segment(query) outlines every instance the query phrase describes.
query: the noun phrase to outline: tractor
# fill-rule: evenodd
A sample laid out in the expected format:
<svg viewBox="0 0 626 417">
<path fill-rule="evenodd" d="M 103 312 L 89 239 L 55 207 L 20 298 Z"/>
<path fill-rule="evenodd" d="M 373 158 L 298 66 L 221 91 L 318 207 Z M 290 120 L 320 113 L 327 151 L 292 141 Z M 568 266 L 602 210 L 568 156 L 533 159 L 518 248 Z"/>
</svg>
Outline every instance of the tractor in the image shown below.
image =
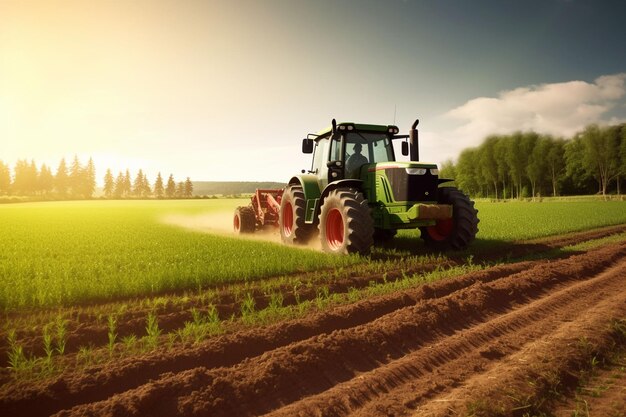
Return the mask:
<svg viewBox="0 0 626 417">
<path fill-rule="evenodd" d="M 474 239 L 478 229 L 477 211 L 472 201 L 455 187 L 442 185 L 454 180 L 439 177 L 438 165 L 419 161 L 417 119 L 412 125 L 408 135 L 399 135 L 399 128 L 393 125 L 373 125 L 332 121 L 331 126 L 315 134 L 308 134 L 302 142 L 302 153 L 313 154 L 311 168 L 291 178 L 283 190 L 256 190 L 250 205 L 236 208 L 233 225 L 236 233 L 251 233 L 263 227 L 274 226 L 278 228 L 283 242 L 287 244 L 305 244 L 318 233 L 323 251 L 335 254 L 368 254 L 375 243 L 392 239 L 399 229 L 420 229 L 422 238 L 427 246 L 440 251 L 465 249 Z M 402 155 L 411 156 L 407 162 L 396 161 L 393 143 L 400 139 Z"/>
</svg>

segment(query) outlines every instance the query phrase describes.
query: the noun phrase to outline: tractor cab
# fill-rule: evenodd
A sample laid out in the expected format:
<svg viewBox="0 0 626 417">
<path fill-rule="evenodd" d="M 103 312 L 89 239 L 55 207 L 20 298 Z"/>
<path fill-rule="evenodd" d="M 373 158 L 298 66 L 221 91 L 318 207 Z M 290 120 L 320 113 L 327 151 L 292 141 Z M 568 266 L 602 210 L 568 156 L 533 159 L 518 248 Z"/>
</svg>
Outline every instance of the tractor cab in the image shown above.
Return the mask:
<svg viewBox="0 0 626 417">
<path fill-rule="evenodd" d="M 311 168 L 308 172 L 318 177 L 321 185 L 325 187 L 328 183 L 346 179 L 360 179 L 362 170 L 367 170 L 368 165 L 384 162 L 396 161 L 392 141 L 403 137 L 393 136 L 399 132 L 396 126 L 368 125 L 349 123 L 340 123 L 314 134 L 310 134 L 304 139 L 302 148 L 304 153 L 313 153 L 313 158 Z"/>
</svg>

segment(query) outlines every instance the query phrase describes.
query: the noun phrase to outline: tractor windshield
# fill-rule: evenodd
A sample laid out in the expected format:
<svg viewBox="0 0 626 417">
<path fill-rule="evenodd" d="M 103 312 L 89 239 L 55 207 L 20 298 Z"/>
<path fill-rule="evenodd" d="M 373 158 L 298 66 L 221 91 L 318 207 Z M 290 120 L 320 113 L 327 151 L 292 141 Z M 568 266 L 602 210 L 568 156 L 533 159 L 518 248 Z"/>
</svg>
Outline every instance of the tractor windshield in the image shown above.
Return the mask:
<svg viewBox="0 0 626 417">
<path fill-rule="evenodd" d="M 395 161 L 393 150 L 390 138 L 386 134 L 377 132 L 360 132 L 356 131 L 347 133 L 346 138 L 346 162 L 352 157 L 360 154 L 360 159 L 365 163 L 374 163 L 391 161 Z"/>
<path fill-rule="evenodd" d="M 354 131 L 346 134 L 345 174 L 347 178 L 358 178 L 360 169 L 363 165 L 380 162 L 393 161 L 394 157 L 391 141 L 387 135 L 383 133 L 365 132 Z"/>
</svg>

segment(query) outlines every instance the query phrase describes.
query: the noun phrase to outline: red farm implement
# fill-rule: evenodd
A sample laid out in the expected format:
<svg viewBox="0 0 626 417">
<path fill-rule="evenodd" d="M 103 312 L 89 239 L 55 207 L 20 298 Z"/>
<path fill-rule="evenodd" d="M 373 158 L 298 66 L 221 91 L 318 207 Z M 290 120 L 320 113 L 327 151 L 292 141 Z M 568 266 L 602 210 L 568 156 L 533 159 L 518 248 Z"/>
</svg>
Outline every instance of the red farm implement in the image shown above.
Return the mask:
<svg viewBox="0 0 626 417">
<path fill-rule="evenodd" d="M 265 226 L 273 226 L 278 227 L 281 201 L 284 189 L 257 189 L 254 195 L 252 196 L 250 205 L 237 207 L 233 222 L 234 231 L 239 234 L 244 233 L 253 233 L 257 228 L 261 228 Z"/>
</svg>

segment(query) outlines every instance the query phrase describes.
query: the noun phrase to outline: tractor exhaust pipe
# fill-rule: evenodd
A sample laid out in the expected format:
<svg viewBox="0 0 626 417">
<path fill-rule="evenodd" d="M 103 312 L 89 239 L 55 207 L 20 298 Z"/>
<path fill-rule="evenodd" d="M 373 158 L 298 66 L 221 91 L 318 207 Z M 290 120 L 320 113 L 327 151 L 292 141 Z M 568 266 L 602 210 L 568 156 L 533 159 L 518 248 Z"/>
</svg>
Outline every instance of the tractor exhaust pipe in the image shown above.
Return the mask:
<svg viewBox="0 0 626 417">
<path fill-rule="evenodd" d="M 418 131 L 416 128 L 419 123 L 419 119 L 416 119 L 411 128 L 409 132 L 410 152 L 410 161 L 419 161 L 419 142 Z"/>
</svg>

